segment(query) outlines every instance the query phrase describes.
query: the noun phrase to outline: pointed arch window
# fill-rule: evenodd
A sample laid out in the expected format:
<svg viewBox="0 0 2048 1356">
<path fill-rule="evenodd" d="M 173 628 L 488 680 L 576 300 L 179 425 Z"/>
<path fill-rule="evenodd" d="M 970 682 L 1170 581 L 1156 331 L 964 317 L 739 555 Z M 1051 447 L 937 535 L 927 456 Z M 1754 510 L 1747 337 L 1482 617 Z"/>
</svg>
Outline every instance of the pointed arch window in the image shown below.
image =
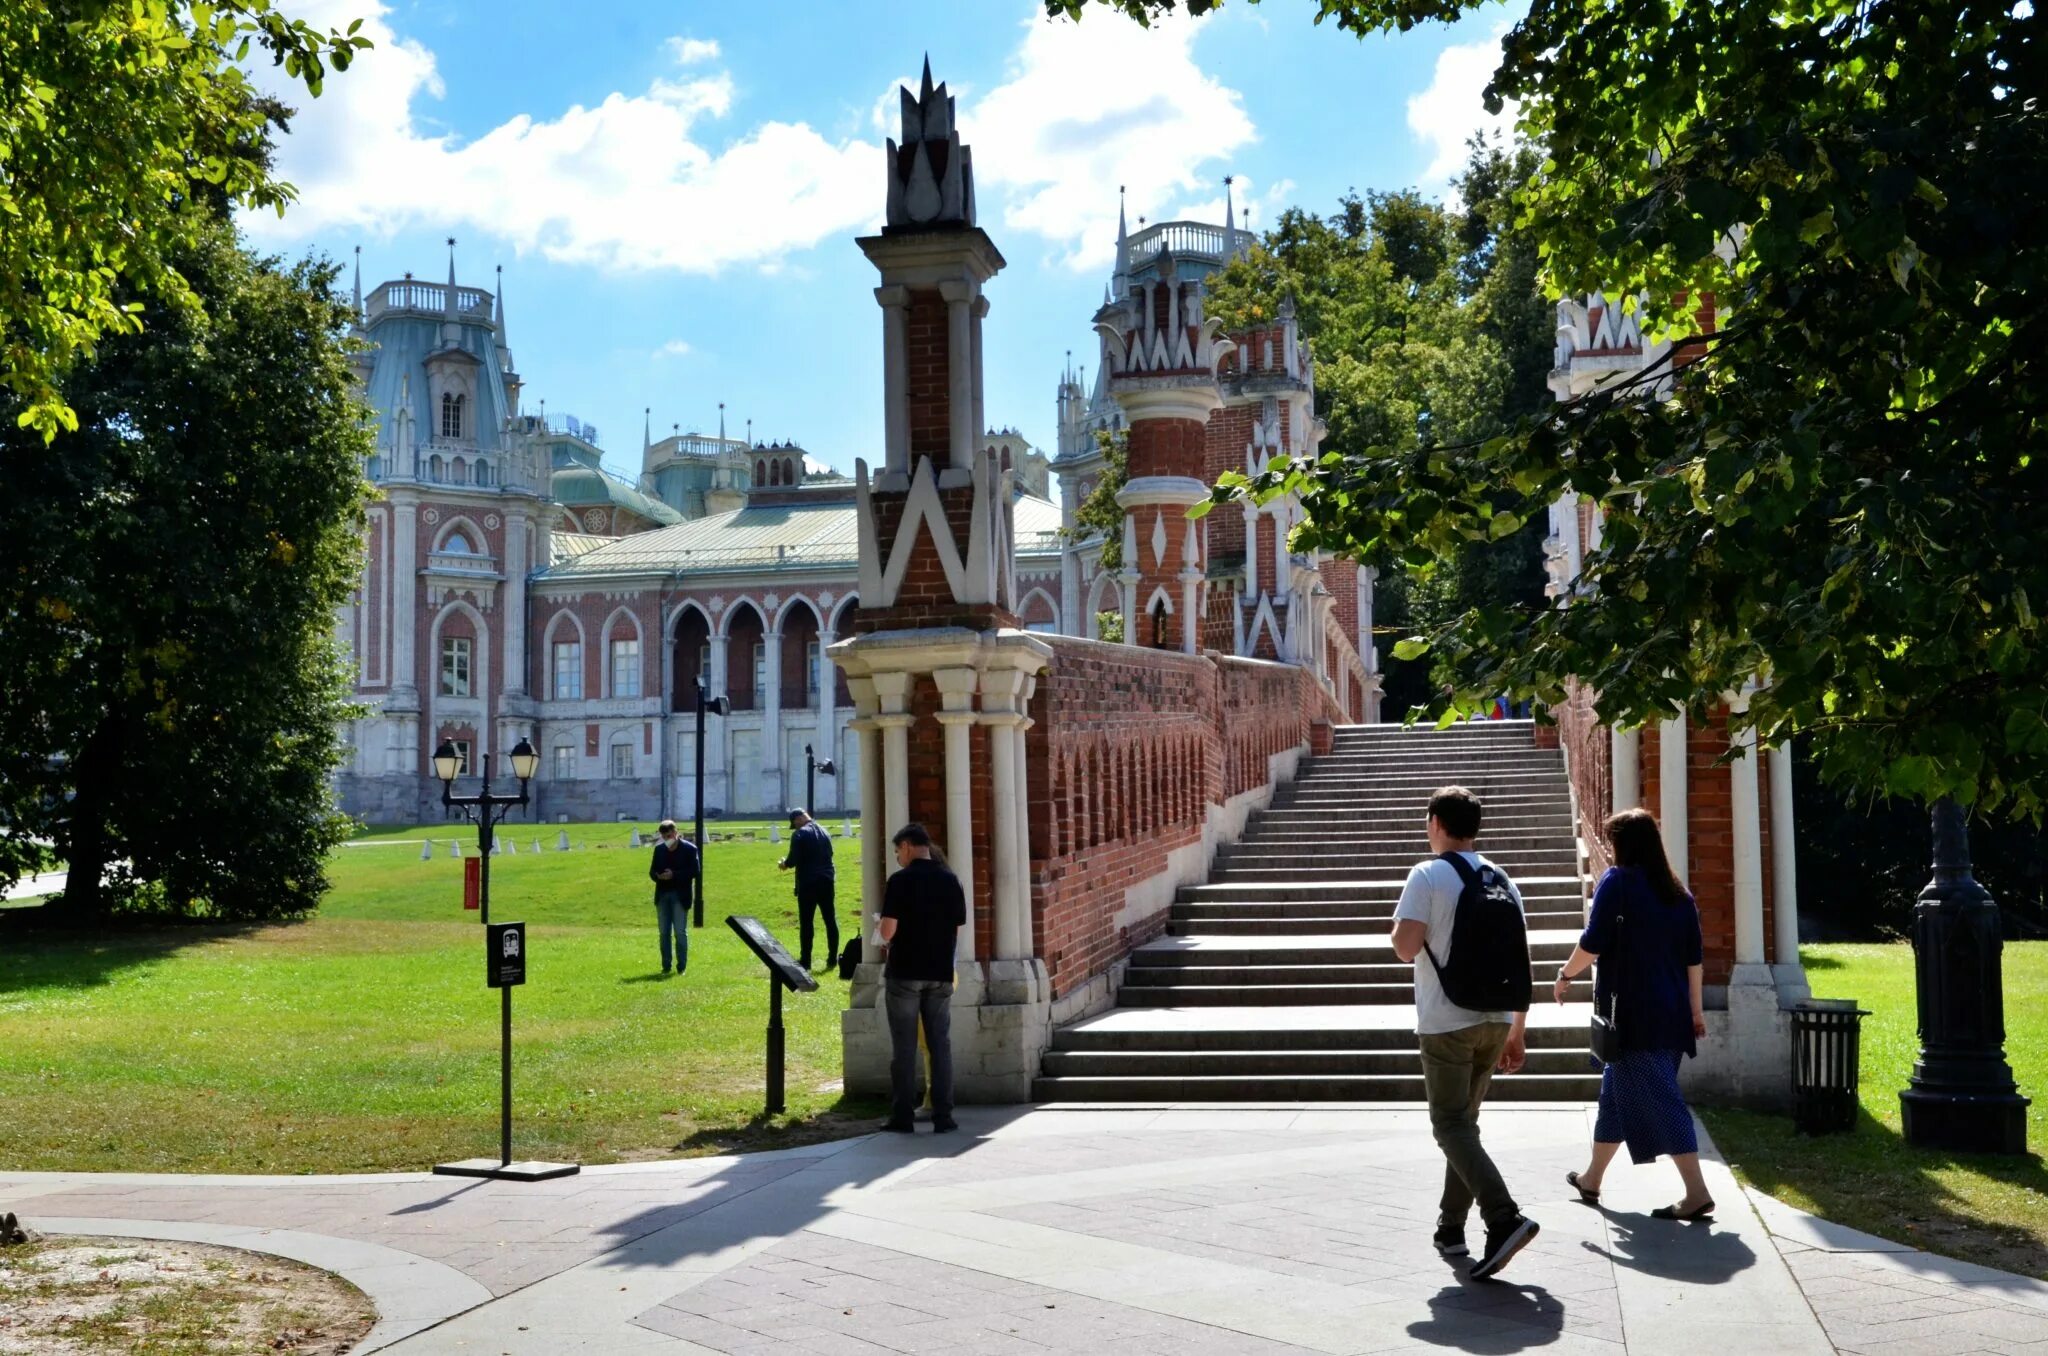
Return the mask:
<svg viewBox="0 0 2048 1356">
<path fill-rule="evenodd" d="M 1168 622 L 1168 607 L 1164 597 L 1155 600 L 1151 613 L 1152 633 L 1152 646 L 1156 648 L 1167 648 L 1169 643 Z"/>
<path fill-rule="evenodd" d="M 460 439 L 464 436 L 463 429 L 465 397 L 461 394 L 444 393 L 441 400 L 441 437 L 448 439 Z"/>
</svg>

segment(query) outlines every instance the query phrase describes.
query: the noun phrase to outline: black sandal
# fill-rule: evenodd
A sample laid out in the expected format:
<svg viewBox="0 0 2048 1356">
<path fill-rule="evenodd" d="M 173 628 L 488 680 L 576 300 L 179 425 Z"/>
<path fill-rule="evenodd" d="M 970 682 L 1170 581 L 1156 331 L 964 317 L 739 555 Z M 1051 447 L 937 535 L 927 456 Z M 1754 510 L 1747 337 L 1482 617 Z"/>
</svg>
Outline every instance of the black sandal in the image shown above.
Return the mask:
<svg viewBox="0 0 2048 1356">
<path fill-rule="evenodd" d="M 1715 1209 L 1715 1203 L 1710 1199 L 1688 1212 L 1681 1213 L 1676 1205 L 1654 1208 L 1650 1216 L 1655 1219 L 1682 1222 L 1695 1222 L 1711 1219 Z"/>
<path fill-rule="evenodd" d="M 1581 1203 L 1597 1207 L 1600 1200 L 1600 1192 L 1584 1188 L 1580 1183 L 1578 1174 L 1575 1170 L 1567 1173 L 1565 1179 L 1570 1186 L 1577 1192 Z"/>
</svg>

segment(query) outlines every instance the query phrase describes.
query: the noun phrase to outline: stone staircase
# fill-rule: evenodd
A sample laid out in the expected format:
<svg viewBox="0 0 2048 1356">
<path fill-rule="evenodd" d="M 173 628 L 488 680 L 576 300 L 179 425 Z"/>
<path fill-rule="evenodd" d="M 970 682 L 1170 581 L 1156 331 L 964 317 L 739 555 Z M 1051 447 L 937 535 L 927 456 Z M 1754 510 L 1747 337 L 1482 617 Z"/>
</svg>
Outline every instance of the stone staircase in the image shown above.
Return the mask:
<svg viewBox="0 0 2048 1356">
<path fill-rule="evenodd" d="M 1531 722 L 1495 720 L 1435 731 L 1376 725 L 1338 728 L 1330 754 L 1308 761 L 1234 846 L 1220 850 L 1209 884 L 1182 888 L 1166 935 L 1132 953 L 1115 1009 L 1056 1031 L 1033 1091 L 1046 1102 L 1419 1101 L 1423 1095 L 1413 1018 L 1412 972 L 1391 951 L 1392 913 L 1409 869 L 1428 853 L 1424 824 L 1427 795 L 1449 782 L 1473 788 L 1486 804 L 1479 849 L 1514 877 L 1525 901 L 1538 994 L 1531 1010 L 1528 1065 L 1521 1074 L 1496 1079 L 1491 1097 L 1506 1100 L 1591 1100 L 1599 1088 L 1587 1047 L 1591 989 L 1582 979 L 1562 1008 L 1552 1002 L 1547 978 L 1569 954 L 1581 928 L 1582 880 L 1561 753 L 1535 747 Z"/>
</svg>

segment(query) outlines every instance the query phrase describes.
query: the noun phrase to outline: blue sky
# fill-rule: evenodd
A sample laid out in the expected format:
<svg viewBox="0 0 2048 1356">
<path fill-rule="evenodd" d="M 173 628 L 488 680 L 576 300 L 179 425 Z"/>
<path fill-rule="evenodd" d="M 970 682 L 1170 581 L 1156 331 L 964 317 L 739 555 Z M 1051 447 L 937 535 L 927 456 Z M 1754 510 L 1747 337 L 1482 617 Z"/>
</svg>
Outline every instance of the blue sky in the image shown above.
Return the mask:
<svg viewBox="0 0 2048 1356">
<path fill-rule="evenodd" d="M 1113 252 L 1118 184 L 1129 185 L 1131 217 L 1220 219 L 1225 173 L 1263 226 L 1288 204 L 1326 211 L 1347 188 L 1441 187 L 1459 144 L 1486 119 L 1478 99 L 1507 10 L 1488 10 L 1458 26 L 1361 41 L 1313 24 L 1310 0 L 1268 0 L 1145 30 L 1104 10 L 1077 25 L 1047 21 L 1035 0 L 898 0 L 889 4 L 496 0 L 297 0 L 286 8 L 324 25 L 361 17 L 378 47 L 303 106 L 279 163 L 302 197 L 284 218 L 245 218 L 252 244 L 289 255 L 318 250 L 347 261 L 360 244 L 366 288 L 406 272 L 442 279 L 452 234 L 461 282 L 488 287 L 503 264 L 511 345 L 526 383 L 524 403 L 598 424 L 614 467 L 637 470 L 643 406 L 657 429 L 715 430 L 722 400 L 730 433 L 796 441 L 843 470 L 880 440 L 880 325 L 872 271 L 851 240 L 877 226 L 883 199 L 881 137 L 895 134 L 893 86 L 914 76 L 924 52 L 955 95 L 975 159 L 980 219 L 1009 262 L 989 288 L 986 389 L 990 419 L 1054 449 L 1054 388 L 1067 349 L 1093 369 L 1090 326 Z"/>
</svg>

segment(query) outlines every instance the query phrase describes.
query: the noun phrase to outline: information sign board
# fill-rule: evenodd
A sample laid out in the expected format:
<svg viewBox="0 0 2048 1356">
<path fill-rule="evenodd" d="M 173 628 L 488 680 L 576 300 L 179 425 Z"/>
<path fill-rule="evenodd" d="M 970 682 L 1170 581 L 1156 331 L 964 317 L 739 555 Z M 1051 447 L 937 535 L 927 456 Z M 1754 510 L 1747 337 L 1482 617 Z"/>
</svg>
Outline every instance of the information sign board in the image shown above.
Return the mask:
<svg viewBox="0 0 2048 1356">
<path fill-rule="evenodd" d="M 526 981 L 526 947 L 525 926 L 522 921 L 486 924 L 487 956 L 487 987 L 502 988 L 523 985 Z"/>
<path fill-rule="evenodd" d="M 727 916 L 728 926 L 745 942 L 783 987 L 793 991 L 810 992 L 818 987 L 814 978 L 788 952 L 759 919 L 751 916 Z"/>
</svg>

